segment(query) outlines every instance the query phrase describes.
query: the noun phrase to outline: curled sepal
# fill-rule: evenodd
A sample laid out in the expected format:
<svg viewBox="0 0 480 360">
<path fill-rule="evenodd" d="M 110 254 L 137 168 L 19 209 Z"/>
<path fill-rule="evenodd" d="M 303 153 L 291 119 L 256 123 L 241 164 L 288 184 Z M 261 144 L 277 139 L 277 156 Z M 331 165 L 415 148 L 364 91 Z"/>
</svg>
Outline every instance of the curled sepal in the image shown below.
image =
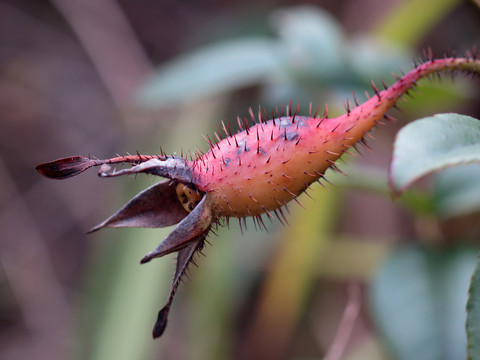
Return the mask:
<svg viewBox="0 0 480 360">
<path fill-rule="evenodd" d="M 175 272 L 170 291 L 167 303 L 159 312 L 152 332 L 153 338 L 158 338 L 164 333 L 168 320 L 168 316 L 175 294 L 184 274 L 187 270 L 189 265 L 193 260 L 195 253 L 203 248 L 207 233 L 202 233 L 198 238 L 190 242 L 182 249 L 178 253 Z"/>
<path fill-rule="evenodd" d="M 211 210 L 208 201 L 208 196 L 206 193 L 200 202 L 187 217 L 185 217 L 165 239 L 151 252 L 146 255 L 141 261 L 142 264 L 150 261 L 154 258 L 163 256 L 172 252 L 178 251 L 176 266 L 175 272 L 170 291 L 168 300 L 165 306 L 159 311 L 156 322 L 153 329 L 153 338 L 159 338 L 163 333 L 167 325 L 168 315 L 179 284 L 189 265 L 193 260 L 195 253 L 203 248 L 204 242 L 212 225 L 213 220 Z"/>
<path fill-rule="evenodd" d="M 113 228 L 120 227 L 130 227 L 159 228 L 177 224 L 189 214 L 184 208 L 179 200 L 175 189 L 177 185 L 176 181 L 164 180 L 146 189 L 138 194 L 114 214 L 100 224 L 91 229 L 90 233 L 105 227 L 109 227 Z"/>
<path fill-rule="evenodd" d="M 60 180 L 69 178 L 77 175 L 83 172 L 93 166 L 97 166 L 97 161 L 92 159 L 87 158 L 82 156 L 74 156 L 72 157 L 64 158 L 49 162 L 40 164 L 36 166 L 36 170 L 42 175 L 48 178 Z"/>
<path fill-rule="evenodd" d="M 128 169 L 124 169 L 116 171 L 111 169 L 106 163 L 100 169 L 99 176 L 104 177 L 112 177 L 133 174 L 142 173 L 151 174 L 171 179 L 175 179 L 183 183 L 190 183 L 192 180 L 192 171 L 190 166 L 186 163 L 185 159 L 172 157 L 164 160 L 154 158 L 134 166 Z"/>
<path fill-rule="evenodd" d="M 74 156 L 60 159 L 45 163 L 39 164 L 35 169 L 44 176 L 53 179 L 66 179 L 77 175 L 94 166 L 102 166 L 99 176 L 114 176 L 121 175 L 125 173 L 142 172 L 154 174 L 169 178 L 176 178 L 177 173 L 179 181 L 190 182 L 189 176 L 190 171 L 184 159 L 176 157 L 168 157 L 164 155 L 144 155 L 139 154 L 135 155 L 129 155 L 106 159 L 94 159 L 81 156 Z M 111 165 L 122 164 L 128 164 L 136 164 L 149 163 L 146 167 L 135 168 L 136 170 L 128 172 L 114 172 L 110 174 L 107 173 Z"/>
<path fill-rule="evenodd" d="M 200 202 L 187 217 L 184 218 L 174 229 L 155 249 L 144 256 L 141 261 L 142 264 L 146 263 L 155 258 L 160 257 L 173 252 L 179 251 L 191 243 L 196 241 L 201 237 L 205 237 L 208 232 L 209 231 L 213 221 L 211 209 L 207 200 L 208 196 L 206 193 Z"/>
</svg>

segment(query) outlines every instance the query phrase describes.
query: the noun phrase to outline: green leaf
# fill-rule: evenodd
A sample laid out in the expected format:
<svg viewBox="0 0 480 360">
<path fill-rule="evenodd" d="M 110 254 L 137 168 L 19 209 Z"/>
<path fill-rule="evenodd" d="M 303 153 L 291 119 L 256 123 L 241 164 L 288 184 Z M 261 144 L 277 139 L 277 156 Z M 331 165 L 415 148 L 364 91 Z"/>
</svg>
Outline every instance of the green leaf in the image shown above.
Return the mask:
<svg viewBox="0 0 480 360">
<path fill-rule="evenodd" d="M 389 176 L 390 187 L 394 193 L 399 194 L 407 188 L 411 183 L 428 174 L 451 166 L 475 162 L 480 162 L 480 121 L 470 117 L 457 114 L 439 114 L 421 119 L 407 125 L 400 130 L 395 141 Z"/>
<path fill-rule="evenodd" d="M 329 13 L 312 6 L 299 6 L 275 11 L 272 16 L 272 22 L 285 46 L 285 55 L 289 66 L 289 70 L 297 76 L 297 80 L 313 80 L 324 84 L 328 82 L 330 88 L 344 85 L 350 94 L 353 85 L 369 86 L 371 79 L 374 78 L 390 76 L 392 69 L 409 65 L 411 57 L 406 51 L 366 36 L 351 39 L 347 38 L 341 24 Z"/>
<path fill-rule="evenodd" d="M 155 107 L 187 101 L 199 97 L 206 96 L 239 87 L 253 84 L 272 75 L 284 62 L 282 55 L 281 46 L 278 41 L 267 39 L 254 38 L 245 40 L 231 41 L 217 44 L 175 59 L 161 67 L 157 71 L 138 91 L 138 102 L 145 107 Z"/>
<path fill-rule="evenodd" d="M 406 50 L 397 47 L 388 42 L 382 42 L 372 37 L 364 36 L 358 36 L 350 40 L 344 51 L 348 67 L 342 71 L 349 71 L 348 76 L 356 75 L 362 81 L 363 89 L 360 93 L 364 91 L 366 87 L 370 87 L 371 81 L 384 78 L 388 81 L 393 82 L 392 74 L 392 69 L 407 68 L 411 66 L 411 62 L 412 54 Z"/>
<path fill-rule="evenodd" d="M 471 280 L 469 291 L 469 296 L 467 304 L 467 318 L 466 322 L 467 338 L 468 359 L 473 360 L 480 359 L 480 260 L 476 267 Z"/>
<path fill-rule="evenodd" d="M 334 79 L 339 77 L 345 69 L 345 60 L 344 49 L 347 45 L 343 30 L 340 24 L 332 15 L 313 6 L 298 6 L 275 11 L 272 15 L 272 23 L 284 45 L 285 51 L 282 57 L 286 58 L 290 70 L 298 76 L 304 76 L 308 78 L 324 79 Z"/>
<path fill-rule="evenodd" d="M 446 249 L 438 252 L 418 247 L 410 247 L 395 252 L 385 263 L 374 280 L 371 289 L 371 303 L 375 321 L 396 359 L 403 360 L 457 360 L 466 358 L 465 311 L 469 279 L 476 263 L 476 251 L 463 248 Z"/>
<path fill-rule="evenodd" d="M 435 212 L 442 218 L 449 218 L 468 214 L 480 210 L 480 164 L 470 164 L 448 169 L 435 174 L 434 189 L 433 195 Z"/>
</svg>

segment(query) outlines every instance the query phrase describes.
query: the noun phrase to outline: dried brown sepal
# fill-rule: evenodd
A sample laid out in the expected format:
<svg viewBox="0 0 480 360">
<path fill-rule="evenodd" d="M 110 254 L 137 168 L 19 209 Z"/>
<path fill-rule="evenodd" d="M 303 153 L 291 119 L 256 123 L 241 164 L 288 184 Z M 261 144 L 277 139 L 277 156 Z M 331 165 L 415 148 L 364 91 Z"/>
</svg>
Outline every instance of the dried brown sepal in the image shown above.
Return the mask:
<svg viewBox="0 0 480 360">
<path fill-rule="evenodd" d="M 152 335 L 154 339 L 159 337 L 162 336 L 166 328 L 168 321 L 168 316 L 170 308 L 171 307 L 166 305 L 159 311 L 158 316 L 152 331 Z"/>
<path fill-rule="evenodd" d="M 158 338 L 164 333 L 168 320 L 168 316 L 175 294 L 184 274 L 187 270 L 189 265 L 193 260 L 195 253 L 203 248 L 205 239 L 207 235 L 208 231 L 204 232 L 206 233 L 200 235 L 196 240 L 189 243 L 188 245 L 178 252 L 176 268 L 167 303 L 159 312 L 152 332 L 153 338 Z"/>
<path fill-rule="evenodd" d="M 89 232 L 90 233 L 106 227 L 115 228 L 122 227 L 160 228 L 176 224 L 185 218 L 188 214 L 179 200 L 175 189 L 177 184 L 176 182 L 169 180 L 164 180 L 150 187 L 139 193 L 114 214 L 100 224 L 92 228 Z"/>
<path fill-rule="evenodd" d="M 191 183 L 193 176 L 191 167 L 187 164 L 185 159 L 181 158 L 176 158 L 160 159 L 155 158 L 145 161 L 128 169 L 114 170 L 107 166 L 101 166 L 99 173 L 99 177 L 114 177 L 142 173 L 160 176 L 166 178 L 177 180 L 182 183 Z"/>
<path fill-rule="evenodd" d="M 155 258 L 161 257 L 170 253 L 180 251 L 192 242 L 196 242 L 201 237 L 205 237 L 211 226 L 213 221 L 212 212 L 209 204 L 207 201 L 208 195 L 204 195 L 201 201 L 188 216 L 183 219 L 165 239 L 161 241 L 159 245 L 155 249 L 144 256 L 141 260 L 141 264 L 149 262 Z"/>
<path fill-rule="evenodd" d="M 69 178 L 77 175 L 83 172 L 93 166 L 97 165 L 97 161 L 81 156 L 74 156 L 72 157 L 64 158 L 60 159 L 50 162 L 40 164 L 36 166 L 36 170 L 42 175 L 48 178 L 60 180 Z"/>
</svg>

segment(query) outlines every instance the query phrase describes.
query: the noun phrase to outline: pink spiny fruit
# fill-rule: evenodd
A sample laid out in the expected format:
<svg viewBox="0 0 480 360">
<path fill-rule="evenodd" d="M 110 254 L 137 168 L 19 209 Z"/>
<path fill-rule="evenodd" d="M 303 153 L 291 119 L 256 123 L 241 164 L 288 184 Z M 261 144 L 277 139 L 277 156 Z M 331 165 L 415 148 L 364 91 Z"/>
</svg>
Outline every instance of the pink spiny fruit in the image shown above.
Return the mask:
<svg viewBox="0 0 480 360">
<path fill-rule="evenodd" d="M 234 135 L 224 127 L 226 138 L 214 143 L 208 139 L 210 150 L 191 160 L 165 155 L 131 155 L 103 160 L 91 159 L 79 156 L 61 159 L 37 166 L 38 171 L 49 178 L 62 179 L 74 176 L 93 166 L 101 166 L 99 176 L 106 177 L 142 173 L 154 174 L 167 179 L 156 184 L 140 193 L 109 218 L 90 231 L 95 231 L 104 227 L 163 227 L 179 223 L 174 230 L 151 252 L 142 259 L 141 264 L 178 250 L 177 265 L 168 301 L 159 313 L 153 332 L 154 337 L 160 336 L 166 327 L 167 317 L 178 285 L 195 253 L 203 247 L 205 239 L 212 226 L 216 226 L 223 218 L 252 216 L 263 226 L 261 215 L 275 213 L 282 222 L 284 218 L 281 208 L 303 192 L 313 182 L 321 179 L 328 168 L 336 168 L 335 160 L 364 138 L 369 130 L 386 117 L 386 112 L 421 79 L 433 73 L 445 71 L 480 73 L 480 60 L 470 54 L 465 58 L 450 57 L 435 59 L 429 54 L 426 61 L 401 77 L 391 86 L 380 92 L 372 83 L 375 95 L 364 103 L 335 118 L 328 118 L 327 114 L 319 119 L 316 115 L 300 116 L 287 112 L 286 116 L 276 114 L 276 118 L 266 121 L 260 110 L 257 124 Z M 111 172 L 109 164 L 130 163 L 135 164 L 130 168 Z"/>
<path fill-rule="evenodd" d="M 448 69 L 465 70 L 478 70 L 478 61 L 462 58 L 448 58 L 428 61 L 400 78 L 395 84 L 383 91 L 379 91 L 374 87 L 376 95 L 361 105 L 336 118 L 322 118 L 298 116 L 287 116 L 259 123 L 233 137 L 230 136 L 216 144 L 210 144 L 211 150 L 194 162 L 194 183 L 199 190 L 208 193 L 213 212 L 222 216 L 256 216 L 268 211 L 277 209 L 304 191 L 308 185 L 322 177 L 326 169 L 335 165 L 335 161 L 365 136 L 366 132 L 383 119 L 387 110 L 393 106 L 399 98 L 415 85 L 417 80 L 431 73 Z"/>
</svg>

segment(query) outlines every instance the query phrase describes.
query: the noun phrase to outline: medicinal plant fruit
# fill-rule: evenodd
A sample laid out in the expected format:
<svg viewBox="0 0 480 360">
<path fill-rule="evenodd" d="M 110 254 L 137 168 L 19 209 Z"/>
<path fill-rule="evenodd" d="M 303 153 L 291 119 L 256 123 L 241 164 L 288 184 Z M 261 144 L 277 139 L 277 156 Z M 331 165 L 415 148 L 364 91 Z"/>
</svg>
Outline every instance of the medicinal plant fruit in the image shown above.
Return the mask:
<svg viewBox="0 0 480 360">
<path fill-rule="evenodd" d="M 315 181 L 322 181 L 328 168 L 340 171 L 337 167 L 337 159 L 363 141 L 369 130 L 384 119 L 391 119 L 386 113 L 401 97 L 417 86 L 417 81 L 433 73 L 448 72 L 480 73 L 480 59 L 469 53 L 466 57 L 448 57 L 435 59 L 429 54 L 427 60 L 399 78 L 395 75 L 396 83 L 381 91 L 372 83 L 374 95 L 365 102 L 350 109 L 348 105 L 345 115 L 329 119 L 326 107 L 322 117 L 317 113 L 301 116 L 289 106 L 285 111 L 273 111 L 271 120 L 267 120 L 268 115 L 260 109 L 257 117 L 250 111 L 254 124 L 250 126 L 246 119 L 238 121 L 242 131 L 234 133 L 223 123 L 225 136 L 222 140 L 216 133 L 214 142 L 207 137 L 210 147 L 206 153 L 197 153 L 189 160 L 177 156 L 157 155 L 131 155 L 102 160 L 76 156 L 38 165 L 37 170 L 44 176 L 55 179 L 63 179 L 75 176 L 93 166 L 101 166 L 99 176 L 106 177 L 143 173 L 156 175 L 166 179 L 141 192 L 109 218 L 90 231 L 95 231 L 105 227 L 162 227 L 177 224 L 173 231 L 152 251 L 144 256 L 140 263 L 144 263 L 173 252 L 178 252 L 175 274 L 167 303 L 159 313 L 153 332 L 153 337 L 159 337 L 165 330 L 168 315 L 177 287 L 195 253 L 201 249 L 212 226 L 217 226 L 223 219 L 253 217 L 260 227 L 264 227 L 262 216 L 276 217 L 282 222 L 287 221 L 282 210 L 290 200 L 294 200 Z M 132 167 L 116 171 L 111 169 L 109 165 L 129 163 Z"/>
</svg>

